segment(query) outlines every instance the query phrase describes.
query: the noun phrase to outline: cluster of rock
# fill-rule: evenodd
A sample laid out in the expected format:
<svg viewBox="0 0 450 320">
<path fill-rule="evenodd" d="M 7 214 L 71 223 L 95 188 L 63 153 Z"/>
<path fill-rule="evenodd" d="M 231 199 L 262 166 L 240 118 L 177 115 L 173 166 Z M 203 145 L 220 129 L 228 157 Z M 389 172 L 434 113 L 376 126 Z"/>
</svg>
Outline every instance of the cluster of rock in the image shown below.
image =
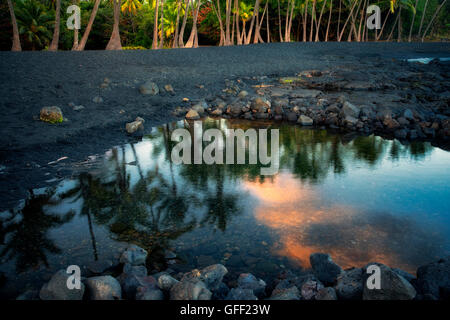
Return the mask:
<svg viewBox="0 0 450 320">
<path fill-rule="evenodd" d="M 48 283 L 44 284 L 37 296 L 43 300 L 117 300 L 121 299 L 142 300 L 254 300 L 262 299 L 277 300 L 433 300 L 450 298 L 450 257 L 418 268 L 416 277 L 404 271 L 378 263 L 370 263 L 362 268 L 353 268 L 344 270 L 334 262 L 328 254 L 315 253 L 310 256 L 311 270 L 295 274 L 291 271 L 285 271 L 272 281 L 270 286 L 250 273 L 241 273 L 237 280 L 223 281 L 228 269 L 221 264 L 214 264 L 200 270 L 196 269 L 183 274 L 171 275 L 170 270 L 149 275 L 146 267 L 147 251 L 135 245 L 130 245 L 120 256 L 121 273 L 115 276 L 108 274 L 83 278 L 79 289 L 69 289 L 67 284 L 70 276 L 64 269 L 55 273 Z M 380 269 L 381 289 L 371 289 L 366 285 L 371 272 L 367 272 L 367 267 L 375 264 Z M 17 299 L 35 299 L 37 294 L 33 296 L 33 292 L 26 292 Z"/>
</svg>

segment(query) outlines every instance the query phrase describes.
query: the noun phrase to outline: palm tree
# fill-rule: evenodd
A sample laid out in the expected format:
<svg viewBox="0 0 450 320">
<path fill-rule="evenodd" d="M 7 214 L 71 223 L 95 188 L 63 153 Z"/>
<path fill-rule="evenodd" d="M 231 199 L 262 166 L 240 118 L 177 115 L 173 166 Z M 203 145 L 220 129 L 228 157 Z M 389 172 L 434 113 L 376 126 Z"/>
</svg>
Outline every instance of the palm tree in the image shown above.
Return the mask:
<svg viewBox="0 0 450 320">
<path fill-rule="evenodd" d="M 83 51 L 87 42 L 87 40 L 92 29 L 93 24 L 100 4 L 101 0 L 95 0 L 95 3 L 89 19 L 88 24 L 81 40 L 78 46 L 73 48 L 73 50 L 78 51 Z"/>
<path fill-rule="evenodd" d="M 106 47 L 106 50 L 121 50 L 122 48 L 121 44 L 119 26 L 120 18 L 121 0 L 112 0 L 113 1 L 114 15 L 114 21 L 113 30 L 109 41 Z"/>
<path fill-rule="evenodd" d="M 11 22 L 13 29 L 13 42 L 11 51 L 21 51 L 21 47 L 19 35 L 19 32 L 15 15 L 14 8 L 13 4 L 11 0 L 7 0 L 10 13 L 11 17 Z"/>
<path fill-rule="evenodd" d="M 51 32 L 48 30 L 52 23 L 52 17 L 46 12 L 41 4 L 35 0 L 30 0 L 28 1 L 19 2 L 16 9 L 19 32 L 23 37 L 31 46 L 32 50 L 41 49 L 47 45 L 51 38 Z"/>
<path fill-rule="evenodd" d="M 427 27 L 422 35 L 421 40 L 423 42 L 426 35 L 429 29 L 434 21 L 434 20 L 440 11 L 441 9 L 445 4 L 447 0 L 444 0 L 437 8 L 430 21 Z"/>
<path fill-rule="evenodd" d="M 56 0 L 56 5 L 55 20 L 55 24 L 52 42 L 51 43 L 49 47 L 49 51 L 57 51 L 58 49 L 59 38 L 60 30 L 60 20 L 61 4 L 61 0 Z"/>
</svg>

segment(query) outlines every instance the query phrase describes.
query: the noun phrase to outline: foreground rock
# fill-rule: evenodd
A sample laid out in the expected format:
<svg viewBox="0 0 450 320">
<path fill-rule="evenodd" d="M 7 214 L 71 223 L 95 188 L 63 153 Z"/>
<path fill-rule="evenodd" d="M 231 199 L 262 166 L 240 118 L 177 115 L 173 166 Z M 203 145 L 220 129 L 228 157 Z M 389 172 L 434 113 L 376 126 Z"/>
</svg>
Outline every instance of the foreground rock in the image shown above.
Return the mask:
<svg viewBox="0 0 450 320">
<path fill-rule="evenodd" d="M 342 273 L 342 269 L 335 263 L 331 259 L 330 255 L 322 253 L 313 253 L 310 257 L 310 262 L 315 275 L 319 280 L 325 284 L 334 284 L 336 281 L 338 276 Z"/>
<path fill-rule="evenodd" d="M 195 110 L 191 109 L 192 110 L 189 110 L 185 117 L 186 117 L 187 120 L 196 120 L 200 119 L 200 117 L 199 113 Z"/>
<path fill-rule="evenodd" d="M 450 299 L 450 256 L 433 263 L 428 264 L 424 266 L 419 267 L 417 271 L 417 286 L 421 294 L 429 294 L 433 295 L 436 299 Z"/>
<path fill-rule="evenodd" d="M 142 132 L 144 128 L 144 125 L 143 125 L 145 121 L 143 118 L 139 117 L 137 117 L 134 121 L 126 124 L 126 130 L 128 134 L 134 134 L 139 131 L 141 131 Z"/>
<path fill-rule="evenodd" d="M 60 108 L 56 106 L 52 106 L 48 107 L 45 107 L 41 109 L 40 114 L 40 120 L 46 122 L 54 124 L 63 122 L 63 116 L 62 112 Z"/>
<path fill-rule="evenodd" d="M 85 282 L 87 290 L 87 294 L 91 300 L 120 300 L 122 297 L 122 292 L 120 284 L 116 279 L 111 276 L 100 276 L 89 278 Z"/>
<path fill-rule="evenodd" d="M 67 285 L 68 280 L 70 275 L 65 272 L 67 271 L 62 269 L 55 273 L 50 280 L 50 281 L 43 286 L 40 291 L 39 296 L 41 300 L 82 300 L 85 290 L 85 286 L 82 282 L 79 289 L 69 289 Z"/>
<path fill-rule="evenodd" d="M 416 297 L 416 291 L 414 288 L 406 279 L 390 268 L 382 264 L 376 263 L 372 263 L 368 265 L 374 264 L 380 267 L 381 275 L 380 273 L 381 280 L 381 284 L 380 289 L 369 289 L 366 282 L 368 277 L 367 273 L 364 271 L 364 279 L 363 300 L 410 300 Z"/>
<path fill-rule="evenodd" d="M 344 300 L 359 300 L 362 298 L 363 290 L 363 268 L 355 268 L 353 269 L 344 271 L 341 275 L 339 275 L 337 279 L 337 283 L 335 287 L 338 298 Z"/>
<path fill-rule="evenodd" d="M 125 264 L 128 263 L 132 265 L 133 266 L 144 265 L 148 254 L 146 250 L 136 245 L 132 244 L 123 252 L 120 258 L 120 262 Z"/>
<path fill-rule="evenodd" d="M 146 95 L 158 95 L 159 93 L 159 88 L 156 83 L 149 81 L 139 87 L 139 90 L 141 94 Z"/>
<path fill-rule="evenodd" d="M 252 290 L 253 294 L 258 297 L 260 297 L 264 296 L 265 292 L 266 284 L 263 280 L 259 279 L 258 279 L 253 275 L 249 273 L 244 273 L 239 276 L 238 281 L 238 287 L 244 289 L 248 289 Z"/>
</svg>

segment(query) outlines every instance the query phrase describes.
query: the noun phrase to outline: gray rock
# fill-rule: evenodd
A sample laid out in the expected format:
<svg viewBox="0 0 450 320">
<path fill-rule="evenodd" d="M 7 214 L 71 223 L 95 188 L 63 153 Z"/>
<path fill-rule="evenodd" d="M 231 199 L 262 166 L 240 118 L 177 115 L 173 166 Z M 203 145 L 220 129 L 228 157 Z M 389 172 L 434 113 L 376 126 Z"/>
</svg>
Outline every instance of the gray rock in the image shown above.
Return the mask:
<svg viewBox="0 0 450 320">
<path fill-rule="evenodd" d="M 16 300 L 28 301 L 29 300 L 40 300 L 39 295 L 39 291 L 37 290 L 28 290 L 16 297 Z"/>
<path fill-rule="evenodd" d="M 95 103 L 103 103 L 103 101 L 104 101 L 102 97 L 98 96 L 95 96 L 92 101 Z"/>
<path fill-rule="evenodd" d="M 318 90 L 310 89 L 297 89 L 291 93 L 290 96 L 293 98 L 315 98 L 321 94 L 322 92 Z"/>
<path fill-rule="evenodd" d="M 414 117 L 413 113 L 411 109 L 406 109 L 403 113 L 403 117 L 408 120 L 413 121 L 415 120 Z"/>
<path fill-rule="evenodd" d="M 227 268 L 224 265 L 220 264 L 216 264 L 207 267 L 201 270 L 200 273 L 199 277 L 206 285 L 210 290 L 216 290 L 219 286 L 223 279 L 223 278 L 228 272 Z"/>
<path fill-rule="evenodd" d="M 322 282 L 327 285 L 335 283 L 338 276 L 342 273 L 342 269 L 335 263 L 331 259 L 330 255 L 322 253 L 313 253 L 310 257 L 310 262 L 315 275 Z"/>
<path fill-rule="evenodd" d="M 337 300 L 337 295 L 335 289 L 331 287 L 326 287 L 318 290 L 317 294 L 315 296 L 315 300 Z"/>
<path fill-rule="evenodd" d="M 358 118 L 360 113 L 360 108 L 351 103 L 347 101 L 346 100 L 343 104 L 343 106 L 340 112 L 341 112 L 342 117 L 344 118 L 348 116 L 355 117 L 353 118 Z"/>
<path fill-rule="evenodd" d="M 140 93 L 144 95 L 158 95 L 159 93 L 159 88 L 157 84 L 153 82 L 149 81 L 148 81 L 139 87 L 139 89 Z"/>
<path fill-rule="evenodd" d="M 287 120 L 291 122 L 296 122 L 297 120 L 297 114 L 294 112 L 288 112 L 287 115 Z"/>
<path fill-rule="evenodd" d="M 357 124 L 358 123 L 358 119 L 350 115 L 346 115 L 348 116 L 345 116 L 344 120 L 344 124 L 348 126 L 353 126 Z"/>
<path fill-rule="evenodd" d="M 212 295 L 211 291 L 209 290 L 204 282 L 197 278 L 183 278 L 182 280 L 174 285 L 173 286 L 170 291 L 170 296 L 171 300 L 210 300 Z"/>
<path fill-rule="evenodd" d="M 82 105 L 75 105 L 77 106 L 73 106 L 73 110 L 76 111 L 80 111 L 86 108 Z"/>
<path fill-rule="evenodd" d="M 120 262 L 125 264 L 128 263 L 134 266 L 140 265 L 144 265 L 148 254 L 146 250 L 138 246 L 133 244 L 128 247 L 122 254 L 120 258 Z"/>
<path fill-rule="evenodd" d="M 191 109 L 196 111 L 200 116 L 203 116 L 205 113 L 205 109 L 206 111 L 209 107 L 208 105 L 205 101 L 201 101 L 201 102 L 196 103 Z"/>
<path fill-rule="evenodd" d="M 450 299 L 450 256 L 445 258 L 439 260 L 439 261 L 422 266 L 417 269 L 417 286 L 419 291 L 423 294 L 431 294 L 437 298 L 443 298 Z"/>
<path fill-rule="evenodd" d="M 251 109 L 257 112 L 264 113 L 271 107 L 271 103 L 266 99 L 258 97 L 252 101 L 250 108 L 251 106 Z"/>
<path fill-rule="evenodd" d="M 363 272 L 364 276 L 363 300 L 409 300 L 413 299 L 416 295 L 416 291 L 412 285 L 404 278 L 385 265 L 377 263 L 370 263 L 363 269 L 366 270 L 369 265 L 375 264 L 380 267 L 381 275 L 381 289 L 369 289 L 367 286 L 367 280 L 369 276 L 365 271 Z"/>
<path fill-rule="evenodd" d="M 134 299 L 136 294 L 137 288 L 143 285 L 147 276 L 147 269 L 143 266 L 133 266 L 127 262 L 124 267 L 123 273 L 117 278 L 119 282 L 127 299 Z"/>
<path fill-rule="evenodd" d="M 403 129 L 398 129 L 400 130 L 396 130 L 394 133 L 395 138 L 402 140 L 406 139 L 408 133 L 407 130 Z"/>
<path fill-rule="evenodd" d="M 335 287 L 337 295 L 339 299 L 346 300 L 358 300 L 362 299 L 363 287 L 364 287 L 363 282 L 363 268 L 355 268 L 353 269 L 344 271 L 341 275 L 339 275 L 337 279 L 337 283 Z"/>
<path fill-rule="evenodd" d="M 233 104 L 227 107 L 227 113 L 231 114 L 234 118 L 235 117 L 239 116 L 242 112 L 242 106 L 238 104 Z"/>
<path fill-rule="evenodd" d="M 137 290 L 136 296 L 136 300 L 164 300 L 164 295 L 162 291 L 156 288 L 151 288 L 140 286 Z"/>
<path fill-rule="evenodd" d="M 245 98 L 248 94 L 248 92 L 244 90 L 242 91 L 238 94 L 238 97 L 242 99 L 243 98 Z"/>
<path fill-rule="evenodd" d="M 272 293 L 269 299 L 270 300 L 300 300 L 301 298 L 300 293 L 297 287 L 295 286 L 291 286 L 293 287 L 285 288 L 276 288 Z"/>
<path fill-rule="evenodd" d="M 258 279 L 253 275 L 249 273 L 244 273 L 239 275 L 238 282 L 238 287 L 242 288 L 243 289 L 250 289 L 253 291 L 254 295 L 258 297 L 262 297 L 263 296 L 265 292 L 266 284 L 262 279 Z"/>
<path fill-rule="evenodd" d="M 392 268 L 393 271 L 400 275 L 404 278 L 409 282 L 412 283 L 416 278 L 415 276 L 405 271 L 398 268 Z"/>
<path fill-rule="evenodd" d="M 253 294 L 253 290 L 249 289 L 236 288 L 232 288 L 229 292 L 225 299 L 226 300 L 258 300 L 256 296 Z"/>
<path fill-rule="evenodd" d="M 110 276 L 97 276 L 99 277 L 94 277 L 86 279 L 85 283 L 89 296 L 91 300 L 121 300 L 122 296 L 120 283 L 114 278 Z"/>
<path fill-rule="evenodd" d="M 79 289 L 69 289 L 67 286 L 67 282 L 70 275 L 66 273 L 66 270 L 62 269 L 55 273 L 52 277 L 48 283 L 44 284 L 40 291 L 39 296 L 41 300 L 82 300 L 85 290 L 85 286 L 82 282 Z"/>
<path fill-rule="evenodd" d="M 303 126 L 312 126 L 313 124 L 313 119 L 312 119 L 309 117 L 304 115 L 300 115 L 300 116 L 297 121 L 297 123 L 301 124 Z"/>
<path fill-rule="evenodd" d="M 63 121 L 63 116 L 62 111 L 59 107 L 55 106 L 51 106 L 49 107 L 45 107 L 40 110 L 40 120 L 45 122 L 54 123 L 59 123 Z"/>
<path fill-rule="evenodd" d="M 128 134 L 133 134 L 137 132 L 139 129 L 139 131 L 143 131 L 144 127 L 144 119 L 140 117 L 137 117 L 134 121 L 126 124 L 126 130 Z"/>
<path fill-rule="evenodd" d="M 187 113 L 185 117 L 186 117 L 187 120 L 196 120 L 200 119 L 200 115 L 199 114 L 196 110 L 190 109 L 188 113 Z"/>
<path fill-rule="evenodd" d="M 158 277 L 158 280 L 157 278 L 159 288 L 160 288 L 165 291 L 170 291 L 170 290 L 173 286 L 179 282 L 179 281 L 167 274 L 162 274 L 162 275 Z"/>
<path fill-rule="evenodd" d="M 310 300 L 314 299 L 320 289 L 324 288 L 323 284 L 317 281 L 315 281 L 309 280 L 304 283 L 301 288 L 301 296 L 306 300 Z"/>
</svg>

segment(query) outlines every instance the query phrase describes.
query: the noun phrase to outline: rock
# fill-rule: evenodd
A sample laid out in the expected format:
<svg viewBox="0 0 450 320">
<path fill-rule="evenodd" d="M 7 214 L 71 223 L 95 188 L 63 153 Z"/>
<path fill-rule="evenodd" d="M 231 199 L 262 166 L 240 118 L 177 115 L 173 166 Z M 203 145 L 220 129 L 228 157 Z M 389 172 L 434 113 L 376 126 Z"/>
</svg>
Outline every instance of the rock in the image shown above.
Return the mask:
<svg viewBox="0 0 450 320">
<path fill-rule="evenodd" d="M 352 116 L 348 115 L 346 116 L 345 116 L 344 120 L 344 124 L 349 127 L 355 126 L 358 122 L 358 119 Z"/>
<path fill-rule="evenodd" d="M 120 262 L 125 264 L 128 263 L 132 265 L 132 266 L 143 265 L 145 264 L 146 260 L 148 254 L 146 250 L 136 245 L 132 244 L 123 252 L 120 258 Z"/>
<path fill-rule="evenodd" d="M 177 257 L 175 253 L 169 250 L 165 250 L 164 254 L 164 258 L 168 260 L 171 259 L 175 259 Z"/>
<path fill-rule="evenodd" d="M 44 284 L 39 293 L 40 300 L 82 300 L 85 290 L 85 286 L 82 282 L 79 289 L 69 289 L 67 286 L 67 282 L 70 275 L 65 271 L 67 270 L 62 269 L 55 273 L 52 277 L 48 283 Z"/>
<path fill-rule="evenodd" d="M 309 300 L 310 300 L 314 299 L 320 289 L 324 288 L 324 287 L 321 282 L 309 280 L 304 283 L 301 288 L 301 295 L 304 299 Z"/>
<path fill-rule="evenodd" d="M 326 114 L 327 113 L 333 113 L 338 114 L 340 112 L 340 108 L 335 104 L 333 104 L 329 106 L 325 109 Z"/>
<path fill-rule="evenodd" d="M 312 119 L 309 117 L 304 115 L 300 115 L 300 116 L 297 121 L 297 123 L 301 124 L 303 126 L 312 126 L 313 124 L 313 119 Z"/>
<path fill-rule="evenodd" d="M 392 270 L 404 278 L 409 282 L 412 284 L 412 283 L 416 278 L 415 276 L 405 271 L 398 268 L 392 268 Z"/>
<path fill-rule="evenodd" d="M 86 266 L 89 271 L 95 274 L 100 274 L 104 272 L 108 269 L 115 267 L 116 265 L 112 260 L 106 259 L 100 259 L 102 260 L 93 261 L 89 262 Z"/>
<path fill-rule="evenodd" d="M 383 122 L 384 125 L 387 129 L 392 131 L 400 127 L 400 125 L 395 119 L 391 118 L 385 118 L 385 120 Z"/>
<path fill-rule="evenodd" d="M 406 109 L 403 113 L 403 117 L 408 120 L 410 121 L 414 121 L 415 120 L 414 117 L 413 113 L 411 109 Z"/>
<path fill-rule="evenodd" d="M 383 121 L 387 119 L 392 118 L 392 111 L 389 109 L 385 109 L 377 112 L 376 117 L 377 120 Z"/>
<path fill-rule="evenodd" d="M 158 286 L 164 291 L 170 291 L 173 286 L 179 282 L 179 281 L 167 274 L 162 274 L 158 279 Z"/>
<path fill-rule="evenodd" d="M 258 97 L 252 101 L 252 102 L 250 106 L 253 111 L 263 113 L 267 112 L 267 111 L 271 106 L 270 102 L 266 99 Z"/>
<path fill-rule="evenodd" d="M 409 300 L 413 299 L 416 295 L 416 291 L 412 285 L 404 278 L 385 265 L 377 263 L 370 263 L 363 269 L 366 270 L 367 266 L 375 264 L 380 267 L 381 285 L 381 289 L 371 289 L 367 288 L 367 280 L 370 275 L 363 271 L 363 282 L 364 286 L 363 291 L 363 300 Z"/>
<path fill-rule="evenodd" d="M 158 95 L 159 93 L 159 88 L 156 83 L 148 81 L 147 82 L 140 86 L 139 89 L 140 93 L 144 95 Z"/>
<path fill-rule="evenodd" d="M 142 286 L 137 289 L 136 296 L 136 300 L 148 300 L 146 301 L 155 300 L 164 300 L 164 295 L 162 291 L 156 288 L 150 288 Z"/>
<path fill-rule="evenodd" d="M 207 267 L 201 270 L 199 275 L 201 280 L 205 283 L 208 289 L 213 291 L 217 289 L 222 281 L 224 276 L 228 273 L 227 269 L 224 265 L 220 264 L 216 264 Z"/>
<path fill-rule="evenodd" d="M 170 293 L 170 300 L 210 300 L 212 295 L 211 291 L 207 287 L 205 283 L 197 278 L 186 278 L 177 283 L 171 288 Z"/>
<path fill-rule="evenodd" d="M 406 139 L 408 133 L 407 130 L 403 129 L 398 129 L 400 130 L 396 130 L 394 133 L 395 138 L 402 140 Z"/>
<path fill-rule="evenodd" d="M 341 275 L 339 275 L 337 279 L 337 283 L 335 287 L 337 296 L 343 300 L 358 300 L 362 299 L 363 287 L 363 268 L 355 268 L 353 269 L 344 271 Z"/>
<path fill-rule="evenodd" d="M 213 291 L 213 294 L 212 299 L 215 300 L 224 300 L 228 294 L 230 290 L 227 285 L 226 285 L 222 282 L 221 282 L 216 290 Z"/>
<path fill-rule="evenodd" d="M 103 103 L 103 101 L 104 101 L 102 97 L 98 96 L 95 96 L 92 101 L 95 103 Z"/>
<path fill-rule="evenodd" d="M 198 114 L 202 116 L 209 107 L 207 103 L 203 101 L 198 103 L 197 103 L 193 106 L 192 106 L 191 110 L 195 110 Z"/>
<path fill-rule="evenodd" d="M 409 125 L 409 121 L 403 117 L 399 117 L 398 119 L 397 117 L 397 122 L 402 126 L 407 126 Z"/>
<path fill-rule="evenodd" d="M 358 118 L 360 113 L 360 108 L 347 101 L 346 100 L 343 104 L 343 106 L 340 112 L 341 112 L 342 117 L 345 118 L 346 116 L 350 116 L 356 118 Z"/>
<path fill-rule="evenodd" d="M 290 96 L 293 98 L 315 98 L 321 94 L 322 92 L 318 90 L 310 89 L 297 89 L 291 93 Z"/>
<path fill-rule="evenodd" d="M 49 107 L 45 107 L 41 109 L 40 114 L 40 120 L 46 122 L 54 124 L 63 122 L 63 116 L 62 112 L 60 108 L 56 106 L 51 106 Z"/>
<path fill-rule="evenodd" d="M 321 282 L 327 285 L 335 283 L 338 276 L 342 273 L 342 269 L 335 263 L 331 259 L 330 255 L 322 253 L 314 253 L 310 255 L 310 262 L 315 275 Z"/>
<path fill-rule="evenodd" d="M 172 94 L 174 93 L 174 90 L 171 84 L 166 84 L 164 87 L 165 91 Z"/>
<path fill-rule="evenodd" d="M 73 106 L 73 110 L 76 111 L 80 111 L 84 109 L 85 107 L 82 105 L 76 105 L 78 106 Z"/>
<path fill-rule="evenodd" d="M 297 114 L 294 112 L 288 112 L 287 115 L 287 120 L 291 122 L 296 122 L 297 120 Z"/>
<path fill-rule="evenodd" d="M 293 287 L 275 289 L 272 293 L 269 299 L 270 300 L 300 300 L 301 298 L 300 293 L 297 287 L 295 286 L 291 286 Z"/>
<path fill-rule="evenodd" d="M 225 299 L 226 300 L 258 300 L 256 296 L 254 295 L 253 290 L 249 289 L 236 288 L 232 288 L 229 292 Z"/>
<path fill-rule="evenodd" d="M 315 296 L 315 300 L 337 300 L 337 297 L 335 289 L 331 287 L 326 287 L 318 290 L 317 294 Z"/>
<path fill-rule="evenodd" d="M 227 107 L 227 113 L 231 114 L 234 117 L 238 117 L 242 112 L 242 107 L 238 104 L 233 104 Z"/>
<path fill-rule="evenodd" d="M 221 108 L 220 110 L 219 108 L 211 112 L 211 115 L 218 116 L 222 115 L 223 112 Z"/>
<path fill-rule="evenodd" d="M 422 266 L 417 269 L 417 286 L 419 291 L 423 294 L 431 294 L 437 298 L 442 298 L 450 299 L 450 256 L 433 263 Z"/>
<path fill-rule="evenodd" d="M 423 128 L 422 129 L 423 133 L 428 137 L 430 138 L 434 138 L 435 136 L 435 129 L 426 127 L 425 127 Z"/>
<path fill-rule="evenodd" d="M 124 265 L 123 273 L 117 278 L 123 290 L 123 292 L 128 299 L 134 299 L 136 294 L 137 288 L 143 285 L 144 279 L 147 275 L 147 269 L 143 266 L 133 266 L 128 263 Z"/>
<path fill-rule="evenodd" d="M 249 273 L 244 273 L 239 275 L 238 282 L 238 286 L 243 289 L 250 289 L 253 291 L 254 295 L 258 297 L 262 297 L 265 293 L 266 283 L 261 279 L 258 280 L 255 276 Z"/>
<path fill-rule="evenodd" d="M 145 122 L 143 118 L 137 117 L 134 121 L 126 124 L 126 130 L 128 134 L 133 134 L 137 132 L 138 131 L 143 131 L 144 127 L 143 123 Z"/>
<path fill-rule="evenodd" d="M 89 296 L 91 300 L 120 300 L 122 297 L 121 291 L 121 287 L 119 283 L 116 279 L 111 276 L 97 276 L 99 277 L 94 277 L 86 279 L 85 283 Z"/>
<path fill-rule="evenodd" d="M 248 94 L 248 92 L 244 90 L 242 91 L 238 94 L 238 97 L 242 99 L 243 98 L 247 96 Z"/>
<path fill-rule="evenodd" d="M 199 113 L 196 111 L 192 109 L 190 109 L 188 113 L 187 113 L 185 117 L 186 117 L 187 120 L 196 120 L 200 119 Z"/>
<path fill-rule="evenodd" d="M 16 300 L 26 301 L 33 300 L 40 300 L 39 297 L 39 291 L 37 290 L 28 290 L 16 297 Z M 79 300 L 81 299 L 76 299 Z"/>
</svg>

